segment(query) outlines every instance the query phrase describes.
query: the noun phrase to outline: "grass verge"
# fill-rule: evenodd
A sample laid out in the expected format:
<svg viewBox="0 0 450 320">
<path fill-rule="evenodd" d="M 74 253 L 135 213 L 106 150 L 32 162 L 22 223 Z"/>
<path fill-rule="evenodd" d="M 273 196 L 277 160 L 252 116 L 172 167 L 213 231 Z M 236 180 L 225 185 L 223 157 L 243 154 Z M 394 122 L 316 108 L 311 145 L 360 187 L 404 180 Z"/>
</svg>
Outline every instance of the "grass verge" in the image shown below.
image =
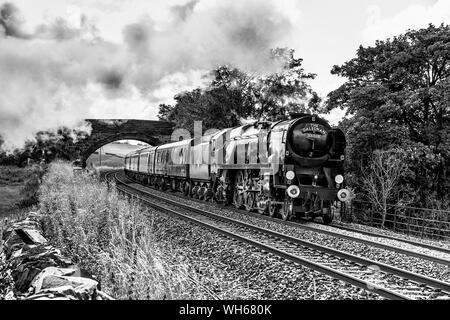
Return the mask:
<svg viewBox="0 0 450 320">
<path fill-rule="evenodd" d="M 99 276 L 103 291 L 118 299 L 202 299 L 206 297 L 195 280 L 196 276 L 187 265 L 178 259 L 176 253 L 167 247 L 162 248 L 157 240 L 158 236 L 157 226 L 149 219 L 144 216 L 146 209 L 140 206 L 137 201 L 124 199 L 114 188 L 110 188 L 104 183 L 100 183 L 95 176 L 80 172 L 74 173 L 70 165 L 62 162 L 55 162 L 50 165 L 47 173 L 43 179 L 39 196 L 41 213 L 45 214 L 44 225 L 45 234 L 54 244 L 88 271 Z"/>
<path fill-rule="evenodd" d="M 19 215 L 23 212 L 30 209 L 29 207 L 37 204 L 38 200 L 37 194 L 42 177 L 45 171 L 45 167 L 38 165 L 35 165 L 23 168 L 12 166 L 0 166 L 0 219 Z"/>
</svg>

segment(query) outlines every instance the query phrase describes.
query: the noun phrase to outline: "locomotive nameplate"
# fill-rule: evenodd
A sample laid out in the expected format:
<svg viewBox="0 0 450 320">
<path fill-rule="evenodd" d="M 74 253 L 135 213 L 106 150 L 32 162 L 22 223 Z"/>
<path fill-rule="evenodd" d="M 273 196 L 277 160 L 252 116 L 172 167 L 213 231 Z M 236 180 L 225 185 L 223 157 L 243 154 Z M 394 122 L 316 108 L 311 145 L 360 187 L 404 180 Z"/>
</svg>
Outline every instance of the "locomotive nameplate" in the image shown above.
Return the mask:
<svg viewBox="0 0 450 320">
<path fill-rule="evenodd" d="M 305 134 L 307 138 L 310 138 L 315 139 L 327 134 L 327 132 L 323 126 L 319 124 L 311 123 L 307 123 L 304 128 L 301 129 L 301 132 Z"/>
<path fill-rule="evenodd" d="M 302 127 L 302 132 L 305 133 L 318 134 L 322 135 L 327 134 L 327 132 L 323 126 L 319 124 L 317 124 L 307 123 L 303 129 Z"/>
</svg>

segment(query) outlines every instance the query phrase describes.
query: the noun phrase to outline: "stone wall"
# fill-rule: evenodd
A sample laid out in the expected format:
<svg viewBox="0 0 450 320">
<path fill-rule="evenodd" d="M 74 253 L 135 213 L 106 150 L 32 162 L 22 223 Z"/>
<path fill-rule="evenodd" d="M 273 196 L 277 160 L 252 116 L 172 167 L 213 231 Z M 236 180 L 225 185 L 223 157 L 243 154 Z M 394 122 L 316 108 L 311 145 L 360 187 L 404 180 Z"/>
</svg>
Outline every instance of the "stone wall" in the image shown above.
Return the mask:
<svg viewBox="0 0 450 320">
<path fill-rule="evenodd" d="M 37 213 L 30 213 L 24 220 L 8 225 L 2 236 L 0 250 L 0 273 L 0 278 L 3 285 L 9 281 L 11 285 L 10 289 L 3 288 L 3 294 L 0 290 L 0 299 L 14 300 L 113 300 L 108 295 L 102 292 L 98 281 L 91 275 L 81 269 L 68 258 L 62 255 L 59 249 L 55 248 L 44 238 L 41 225 L 41 215 Z"/>
</svg>

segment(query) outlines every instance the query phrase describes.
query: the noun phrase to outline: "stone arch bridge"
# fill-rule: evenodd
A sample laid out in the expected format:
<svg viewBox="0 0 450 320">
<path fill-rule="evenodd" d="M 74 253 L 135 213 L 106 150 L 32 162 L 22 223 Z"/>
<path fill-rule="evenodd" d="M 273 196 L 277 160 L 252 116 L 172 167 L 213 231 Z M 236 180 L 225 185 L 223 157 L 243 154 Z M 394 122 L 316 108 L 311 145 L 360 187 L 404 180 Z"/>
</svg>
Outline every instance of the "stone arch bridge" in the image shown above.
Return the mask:
<svg viewBox="0 0 450 320">
<path fill-rule="evenodd" d="M 84 168 L 86 165 L 86 161 L 91 154 L 101 147 L 109 143 L 119 140 L 138 140 L 154 146 L 170 142 L 173 127 L 170 123 L 159 121 L 127 119 L 87 119 L 86 122 L 90 123 L 92 129 L 91 133 L 88 137 L 77 142 L 74 147 L 75 149 L 72 154 L 73 160 L 80 159 Z"/>
</svg>

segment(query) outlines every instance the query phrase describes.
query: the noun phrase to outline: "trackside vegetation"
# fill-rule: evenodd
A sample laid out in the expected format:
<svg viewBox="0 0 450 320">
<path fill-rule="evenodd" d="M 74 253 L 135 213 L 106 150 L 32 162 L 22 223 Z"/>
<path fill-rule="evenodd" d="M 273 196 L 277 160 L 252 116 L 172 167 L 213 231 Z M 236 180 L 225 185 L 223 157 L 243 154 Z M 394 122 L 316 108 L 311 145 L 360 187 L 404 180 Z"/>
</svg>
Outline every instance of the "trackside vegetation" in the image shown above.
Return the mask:
<svg viewBox="0 0 450 320">
<path fill-rule="evenodd" d="M 187 265 L 177 260 L 170 248 L 159 246 L 157 239 L 160 235 L 152 219 L 145 216 L 146 210 L 133 199 L 129 201 L 118 194 L 115 189 L 99 181 L 97 176 L 84 173 L 73 172 L 69 164 L 58 161 L 51 164 L 43 179 L 39 194 L 40 210 L 44 215 L 44 233 L 51 241 L 66 254 L 71 256 L 80 266 L 89 272 L 98 276 L 103 291 L 118 299 L 166 299 L 203 298 L 202 293 L 195 283 L 195 274 L 191 274 Z"/>
</svg>

